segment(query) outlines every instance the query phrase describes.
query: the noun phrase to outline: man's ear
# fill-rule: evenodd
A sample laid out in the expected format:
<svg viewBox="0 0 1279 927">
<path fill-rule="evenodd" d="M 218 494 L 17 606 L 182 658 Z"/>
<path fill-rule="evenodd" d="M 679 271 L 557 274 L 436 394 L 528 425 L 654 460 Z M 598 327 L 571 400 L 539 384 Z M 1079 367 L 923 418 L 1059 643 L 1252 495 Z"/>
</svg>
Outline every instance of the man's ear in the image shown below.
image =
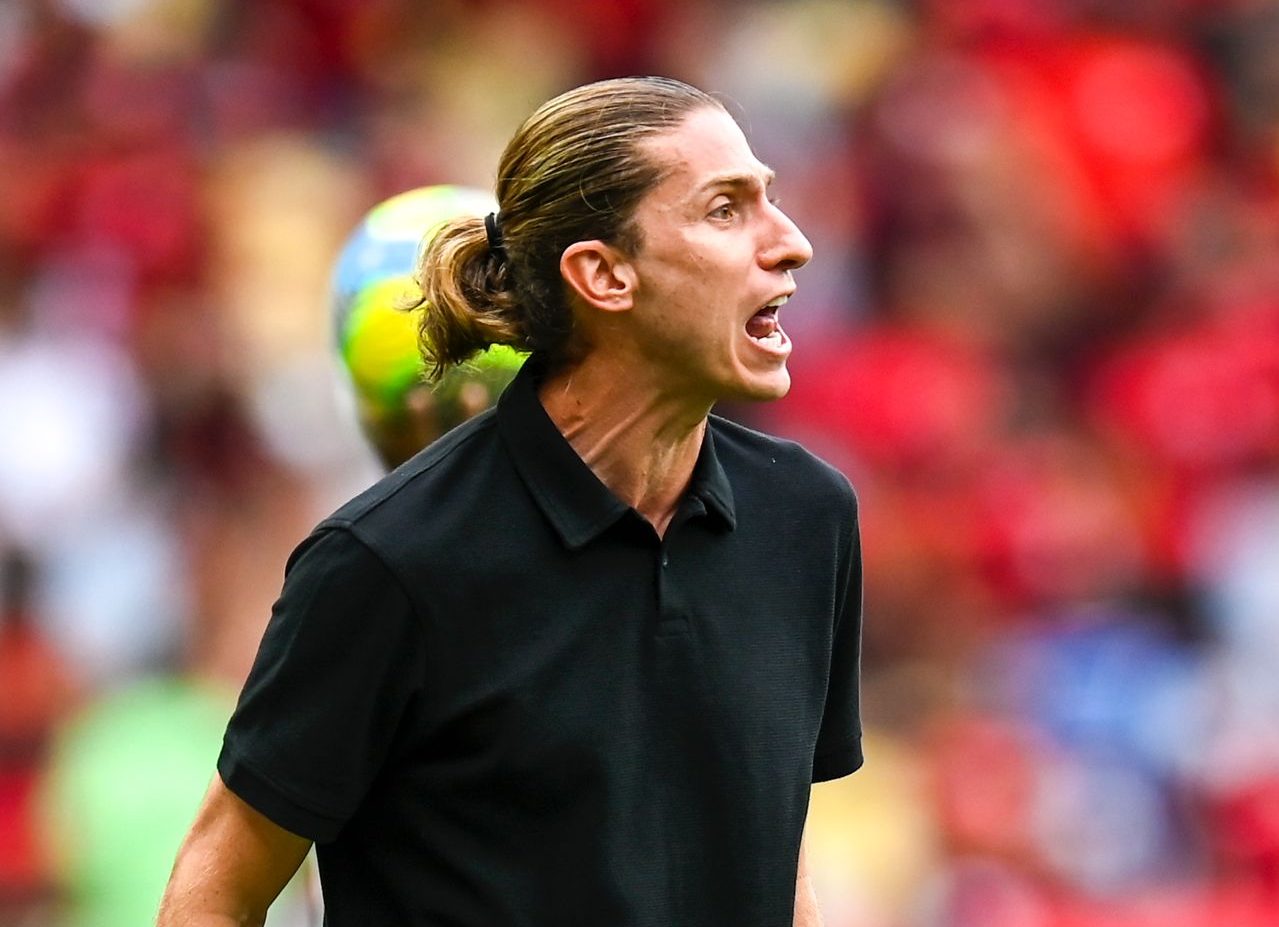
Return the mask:
<svg viewBox="0 0 1279 927">
<path fill-rule="evenodd" d="M 599 240 L 576 242 L 566 248 L 561 257 L 560 272 L 566 282 L 588 306 L 609 312 L 627 311 L 632 308 L 636 286 L 636 277 L 633 265 L 615 248 Z"/>
</svg>

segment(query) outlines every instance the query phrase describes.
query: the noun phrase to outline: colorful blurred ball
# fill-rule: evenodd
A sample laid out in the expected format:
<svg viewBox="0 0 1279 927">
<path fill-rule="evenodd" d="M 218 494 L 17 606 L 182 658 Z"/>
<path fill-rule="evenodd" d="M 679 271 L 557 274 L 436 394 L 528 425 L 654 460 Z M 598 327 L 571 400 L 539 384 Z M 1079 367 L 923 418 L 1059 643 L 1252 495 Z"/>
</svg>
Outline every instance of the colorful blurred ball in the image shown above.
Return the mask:
<svg viewBox="0 0 1279 927">
<path fill-rule="evenodd" d="M 337 260 L 332 283 L 332 310 L 338 354 L 353 386 L 365 432 L 408 418 L 410 395 L 424 383 L 424 366 L 417 343 L 419 309 L 410 311 L 400 308 L 421 298 L 412 274 L 422 247 L 447 220 L 462 216 L 482 216 L 498 208 L 491 194 L 477 189 L 451 185 L 421 187 L 389 198 L 373 208 L 348 238 Z M 523 355 L 506 346 L 494 346 L 462 367 L 452 370 L 431 389 L 442 428 L 466 417 L 462 409 L 454 409 L 470 384 L 478 382 L 495 396 L 523 362 Z"/>
</svg>

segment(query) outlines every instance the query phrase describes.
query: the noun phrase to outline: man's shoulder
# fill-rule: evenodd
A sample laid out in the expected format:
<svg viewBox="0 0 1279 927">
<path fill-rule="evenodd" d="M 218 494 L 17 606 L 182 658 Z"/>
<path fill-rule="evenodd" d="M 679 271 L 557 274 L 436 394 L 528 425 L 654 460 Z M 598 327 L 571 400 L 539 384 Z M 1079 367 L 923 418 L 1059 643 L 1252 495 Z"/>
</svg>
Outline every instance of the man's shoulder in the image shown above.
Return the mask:
<svg viewBox="0 0 1279 927">
<path fill-rule="evenodd" d="M 319 528 L 347 528 L 360 535 L 380 535 L 407 527 L 445 504 L 455 504 L 462 499 L 482 491 L 484 480 L 482 462 L 494 454 L 498 441 L 493 411 L 489 410 L 453 429 L 343 505 L 320 523 Z"/>
<path fill-rule="evenodd" d="M 850 482 L 844 474 L 796 441 L 764 433 L 721 416 L 710 415 L 709 423 L 715 442 L 716 452 L 731 480 L 766 476 L 770 483 L 793 487 L 821 504 L 834 504 L 856 507 L 856 495 Z"/>
</svg>

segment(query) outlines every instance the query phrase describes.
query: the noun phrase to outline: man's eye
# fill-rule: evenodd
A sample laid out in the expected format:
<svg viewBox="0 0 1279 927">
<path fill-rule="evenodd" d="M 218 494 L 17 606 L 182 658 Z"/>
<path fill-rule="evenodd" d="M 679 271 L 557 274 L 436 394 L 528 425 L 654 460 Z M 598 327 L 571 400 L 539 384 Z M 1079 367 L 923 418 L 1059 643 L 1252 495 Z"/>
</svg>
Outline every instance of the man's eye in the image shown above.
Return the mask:
<svg viewBox="0 0 1279 927">
<path fill-rule="evenodd" d="M 723 203 L 712 210 L 710 214 L 712 217 L 720 219 L 729 219 L 733 217 L 735 211 L 732 203 Z"/>
</svg>

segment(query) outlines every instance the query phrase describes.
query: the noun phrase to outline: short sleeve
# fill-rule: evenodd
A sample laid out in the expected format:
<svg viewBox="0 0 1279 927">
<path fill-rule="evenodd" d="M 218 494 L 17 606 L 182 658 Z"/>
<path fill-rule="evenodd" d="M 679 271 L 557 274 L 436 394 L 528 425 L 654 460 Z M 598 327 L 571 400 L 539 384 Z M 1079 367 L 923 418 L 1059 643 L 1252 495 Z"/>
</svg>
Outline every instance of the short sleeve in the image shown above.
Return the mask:
<svg viewBox="0 0 1279 927">
<path fill-rule="evenodd" d="M 863 763 L 860 712 L 860 666 L 862 619 L 862 564 L 856 501 L 853 496 L 849 510 L 849 536 L 839 568 L 839 580 L 843 589 L 837 597 L 829 682 L 814 758 L 812 780 L 818 782 L 838 778 L 856 771 Z"/>
<path fill-rule="evenodd" d="M 388 757 L 404 715 L 420 690 L 424 676 L 420 629 L 403 588 L 382 561 L 347 530 L 339 528 L 318 531 L 295 551 L 254 663 L 225 734 L 217 770 L 228 788 L 281 827 L 318 842 L 333 840 L 360 803 Z"/>
</svg>

